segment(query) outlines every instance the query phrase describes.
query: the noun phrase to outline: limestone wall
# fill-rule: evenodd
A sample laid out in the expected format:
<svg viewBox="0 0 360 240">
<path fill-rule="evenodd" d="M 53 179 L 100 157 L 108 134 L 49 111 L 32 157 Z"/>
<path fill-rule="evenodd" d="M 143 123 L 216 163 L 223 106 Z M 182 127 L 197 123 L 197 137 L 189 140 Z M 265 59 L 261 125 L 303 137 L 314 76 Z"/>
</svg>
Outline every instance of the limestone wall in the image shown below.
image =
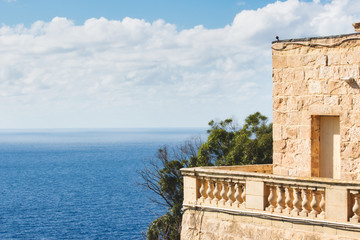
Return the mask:
<svg viewBox="0 0 360 240">
<path fill-rule="evenodd" d="M 251 216 L 234 215 L 220 212 L 200 211 L 188 210 L 183 215 L 181 239 L 186 240 L 196 239 L 199 240 L 211 240 L 215 239 L 220 240 L 237 240 L 246 239 L 259 240 L 270 239 L 274 240 L 281 239 L 291 239 L 295 240 L 299 239 L 306 240 L 340 240 L 360 239 L 360 232 L 334 228 L 326 226 L 301 223 L 295 223 L 279 220 L 273 220 Z"/>
<path fill-rule="evenodd" d="M 360 34 L 352 34 L 326 38 L 316 38 L 272 43 L 273 63 L 273 106 L 274 174 L 305 177 L 318 176 L 318 146 L 313 142 L 318 138 L 316 125 L 318 116 L 340 116 L 340 152 L 341 178 L 351 180 L 360 179 L 360 86 L 359 74 L 360 62 Z M 341 79 L 349 77 L 355 78 L 355 82 L 349 84 Z"/>
</svg>

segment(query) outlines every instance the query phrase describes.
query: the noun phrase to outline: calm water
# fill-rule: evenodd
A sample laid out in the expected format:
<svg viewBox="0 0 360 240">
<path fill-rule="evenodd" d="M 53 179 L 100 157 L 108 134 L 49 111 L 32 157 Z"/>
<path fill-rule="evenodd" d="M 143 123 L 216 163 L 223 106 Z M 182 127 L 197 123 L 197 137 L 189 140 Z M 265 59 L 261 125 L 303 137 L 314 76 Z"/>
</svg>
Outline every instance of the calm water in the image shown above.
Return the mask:
<svg viewBox="0 0 360 240">
<path fill-rule="evenodd" d="M 143 168 L 143 160 L 153 157 L 157 149 L 164 144 L 178 144 L 191 137 L 205 133 L 205 129 L 186 129 L 136 130 L 53 130 L 31 131 L 17 130 L 0 130 L 0 239 L 142 239 L 141 233 L 146 231 L 147 225 L 165 210 L 148 200 L 149 193 L 136 184 L 141 180 L 135 170 Z"/>
</svg>

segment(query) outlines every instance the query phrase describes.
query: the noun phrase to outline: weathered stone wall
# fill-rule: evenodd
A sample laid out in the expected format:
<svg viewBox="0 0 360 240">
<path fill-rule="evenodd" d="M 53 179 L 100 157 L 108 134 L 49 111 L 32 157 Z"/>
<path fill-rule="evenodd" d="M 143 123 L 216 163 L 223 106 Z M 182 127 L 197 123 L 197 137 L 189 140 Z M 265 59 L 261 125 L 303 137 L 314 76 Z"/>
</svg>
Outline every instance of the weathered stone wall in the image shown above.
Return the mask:
<svg viewBox="0 0 360 240">
<path fill-rule="evenodd" d="M 359 76 L 360 60 L 360 34 L 351 34 L 325 38 L 300 39 L 292 41 L 276 42 L 272 43 L 273 53 L 273 106 L 274 174 L 305 177 L 317 176 L 318 161 L 317 157 L 318 147 L 312 143 L 311 138 L 316 139 L 316 117 L 321 116 L 340 116 L 340 138 L 341 178 L 351 180 L 360 179 L 360 86 Z M 356 81 L 350 85 L 341 79 L 352 76 Z"/>
<path fill-rule="evenodd" d="M 186 240 L 196 239 L 197 240 L 237 240 L 244 239 L 261 240 L 270 239 L 274 240 L 281 239 L 291 239 L 295 240 L 299 239 L 306 240 L 341 240 L 360 239 L 360 232 L 356 232 L 349 230 L 344 230 L 323 226 L 308 225 L 303 223 L 294 223 L 278 220 L 271 220 L 257 217 L 233 215 L 219 212 L 200 211 L 186 210 L 183 216 L 181 238 L 181 239 Z"/>
</svg>

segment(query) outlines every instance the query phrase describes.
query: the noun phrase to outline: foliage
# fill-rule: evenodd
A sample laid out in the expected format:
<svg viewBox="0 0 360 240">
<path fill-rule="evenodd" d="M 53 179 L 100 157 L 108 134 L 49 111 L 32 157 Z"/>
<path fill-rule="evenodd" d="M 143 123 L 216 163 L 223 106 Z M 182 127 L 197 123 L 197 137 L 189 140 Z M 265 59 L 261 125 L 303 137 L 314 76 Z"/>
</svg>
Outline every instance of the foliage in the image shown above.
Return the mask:
<svg viewBox="0 0 360 240">
<path fill-rule="evenodd" d="M 149 226 L 147 232 L 147 239 L 180 239 L 182 212 L 181 214 L 183 195 L 183 180 L 180 169 L 184 167 L 192 167 L 191 162 L 193 162 L 202 143 L 200 138 L 193 138 L 181 145 L 174 147 L 163 146 L 162 148 L 158 150 L 156 157 L 148 163 L 140 173 L 143 180 L 141 184 L 152 191 L 158 196 L 160 196 L 161 201 L 152 198 L 153 201 L 166 207 L 167 207 L 168 211 L 166 214 L 154 220 Z"/>
<path fill-rule="evenodd" d="M 242 128 L 238 128 L 231 118 L 219 122 L 209 121 L 208 140 L 203 144 L 200 138 L 194 138 L 177 147 L 171 147 L 165 146 L 158 150 L 156 157 L 150 161 L 140 173 L 143 180 L 142 185 L 154 192 L 162 200 L 153 199 L 151 200 L 167 207 L 168 212 L 155 220 L 148 226 L 147 235 L 147 239 L 180 239 L 181 223 L 182 214 L 181 210 L 183 197 L 183 180 L 180 169 L 186 167 L 222 165 L 263 164 L 272 163 L 272 124 L 267 124 L 267 118 L 257 112 L 245 118 L 245 123 Z"/>
<path fill-rule="evenodd" d="M 197 165 L 200 166 L 219 165 L 217 166 L 228 165 L 261 164 L 272 163 L 272 124 L 267 124 L 267 118 L 258 112 L 257 112 L 245 118 L 245 124 L 240 129 L 234 124 L 232 119 L 228 119 L 218 122 L 210 121 L 208 126 L 212 127 L 208 131 L 209 134 L 207 142 L 202 145 L 199 151 Z"/>
</svg>

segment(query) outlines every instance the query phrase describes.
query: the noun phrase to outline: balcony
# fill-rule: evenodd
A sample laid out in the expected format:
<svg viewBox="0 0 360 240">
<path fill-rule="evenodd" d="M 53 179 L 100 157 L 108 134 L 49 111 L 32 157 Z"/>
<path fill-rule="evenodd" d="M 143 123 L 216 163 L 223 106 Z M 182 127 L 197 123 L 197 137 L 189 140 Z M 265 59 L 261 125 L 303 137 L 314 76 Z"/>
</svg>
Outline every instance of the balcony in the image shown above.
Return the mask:
<svg viewBox="0 0 360 240">
<path fill-rule="evenodd" d="M 299 223 L 304 223 L 356 231 L 360 231 L 360 205 L 359 201 L 360 195 L 360 182 L 354 181 L 345 181 L 326 178 L 308 178 L 272 175 L 272 165 L 252 165 L 250 166 L 208 167 L 185 168 L 181 170 L 184 177 L 184 209 L 191 209 L 196 211 L 207 210 L 256 217 Z"/>
</svg>

